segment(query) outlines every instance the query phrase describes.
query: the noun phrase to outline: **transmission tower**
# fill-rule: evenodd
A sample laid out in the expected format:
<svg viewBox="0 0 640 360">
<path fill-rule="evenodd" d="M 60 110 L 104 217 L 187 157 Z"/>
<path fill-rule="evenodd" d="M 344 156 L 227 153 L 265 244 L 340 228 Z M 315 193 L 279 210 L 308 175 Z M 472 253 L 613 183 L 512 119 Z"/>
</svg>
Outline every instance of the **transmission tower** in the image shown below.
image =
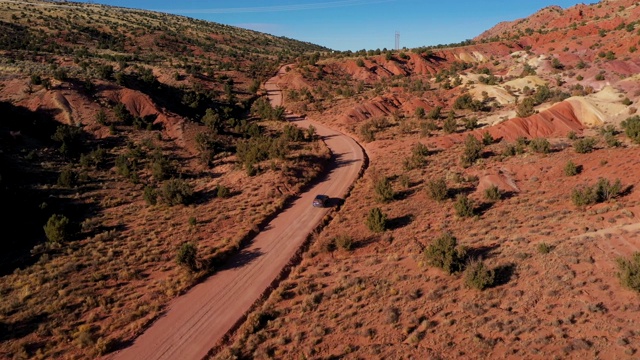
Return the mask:
<svg viewBox="0 0 640 360">
<path fill-rule="evenodd" d="M 395 34 L 395 50 L 399 50 L 400 48 L 400 33 L 396 31 Z"/>
</svg>

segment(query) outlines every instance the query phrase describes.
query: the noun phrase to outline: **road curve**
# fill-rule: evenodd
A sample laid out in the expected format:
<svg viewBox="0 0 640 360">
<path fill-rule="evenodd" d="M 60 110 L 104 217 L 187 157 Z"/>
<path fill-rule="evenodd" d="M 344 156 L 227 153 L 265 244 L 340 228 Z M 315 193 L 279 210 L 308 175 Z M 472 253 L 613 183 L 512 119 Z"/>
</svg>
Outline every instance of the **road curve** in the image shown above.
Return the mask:
<svg viewBox="0 0 640 360">
<path fill-rule="evenodd" d="M 306 192 L 302 194 L 285 210 L 278 215 L 252 242 L 230 261 L 228 265 L 202 283 L 197 285 L 184 295 L 171 302 L 166 313 L 158 319 L 129 347 L 114 353 L 106 358 L 112 359 L 158 360 L 163 359 L 202 359 L 234 326 L 266 290 L 292 258 L 308 236 L 327 213 L 328 209 L 311 207 L 311 203 L 316 194 L 325 194 L 333 198 L 345 198 L 351 184 L 356 180 L 363 165 L 364 155 L 362 148 L 350 137 L 314 122 L 317 134 L 322 137 L 334 155 L 335 164 L 330 171 Z M 265 84 L 270 99 L 274 105 L 282 105 L 282 94 L 276 83 L 276 78 L 282 74 L 282 69 L 278 76 Z M 300 126 L 305 127 L 313 123 L 308 120 L 292 120 Z"/>
</svg>

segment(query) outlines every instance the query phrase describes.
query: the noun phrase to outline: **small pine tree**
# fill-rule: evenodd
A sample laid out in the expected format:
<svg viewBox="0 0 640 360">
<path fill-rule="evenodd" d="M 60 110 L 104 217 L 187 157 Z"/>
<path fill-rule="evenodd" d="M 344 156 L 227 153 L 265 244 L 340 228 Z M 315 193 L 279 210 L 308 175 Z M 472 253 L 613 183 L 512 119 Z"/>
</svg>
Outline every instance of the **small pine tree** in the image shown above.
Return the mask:
<svg viewBox="0 0 640 360">
<path fill-rule="evenodd" d="M 481 291 L 489 287 L 493 286 L 495 279 L 495 273 L 493 269 L 489 269 L 484 263 L 483 261 L 478 260 L 474 260 L 468 264 L 465 270 L 464 277 L 465 284 L 470 288 L 474 288 Z"/>
<path fill-rule="evenodd" d="M 454 207 L 456 214 L 460 217 L 470 217 L 474 216 L 474 211 L 475 213 L 474 206 L 472 200 L 463 194 L 459 194 L 456 198 L 456 202 L 454 203 Z"/>
<path fill-rule="evenodd" d="M 466 250 L 463 248 L 458 246 L 457 239 L 449 233 L 443 233 L 440 237 L 436 238 L 433 243 L 426 248 L 424 253 L 425 259 L 430 266 L 438 267 L 450 274 L 463 270 L 464 262 L 466 258 Z"/>
<path fill-rule="evenodd" d="M 574 176 L 578 174 L 579 170 L 579 168 L 573 161 L 569 160 L 565 166 L 563 170 L 564 174 L 567 176 Z"/>
<path fill-rule="evenodd" d="M 190 242 L 186 242 L 181 245 L 178 251 L 176 258 L 178 264 L 185 267 L 192 272 L 195 272 L 199 270 L 198 261 L 198 250 L 195 244 Z"/>
<path fill-rule="evenodd" d="M 444 177 L 433 180 L 429 180 L 426 185 L 426 191 L 430 198 L 437 201 L 443 201 L 448 197 L 449 193 L 446 182 Z"/>
<path fill-rule="evenodd" d="M 381 233 L 386 230 L 387 222 L 387 216 L 381 210 L 381 209 L 376 207 L 370 210 L 366 223 L 367 227 L 374 233 Z"/>
<path fill-rule="evenodd" d="M 62 243 L 68 240 L 70 235 L 70 221 L 66 216 L 58 214 L 53 214 L 48 220 L 44 228 L 45 234 L 48 240 L 53 243 Z"/>
</svg>

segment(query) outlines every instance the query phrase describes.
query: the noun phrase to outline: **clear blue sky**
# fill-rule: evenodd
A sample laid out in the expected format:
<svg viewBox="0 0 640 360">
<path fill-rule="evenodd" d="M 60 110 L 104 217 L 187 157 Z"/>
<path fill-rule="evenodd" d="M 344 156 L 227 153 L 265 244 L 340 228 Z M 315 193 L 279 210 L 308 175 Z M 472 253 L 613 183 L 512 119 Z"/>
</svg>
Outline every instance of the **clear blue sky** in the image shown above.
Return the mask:
<svg viewBox="0 0 640 360">
<path fill-rule="evenodd" d="M 167 12 L 250 29 L 279 36 L 284 36 L 325 46 L 335 50 L 349 50 L 395 48 L 395 31 L 400 32 L 400 46 L 409 48 L 457 42 L 472 38 L 502 21 L 508 21 L 525 17 L 546 6 L 557 5 L 565 8 L 584 2 L 572 0 L 359 0 L 236 0 L 232 1 L 206 0 L 186 0 L 180 1 L 158 0 L 94 0 L 95 3 Z"/>
</svg>

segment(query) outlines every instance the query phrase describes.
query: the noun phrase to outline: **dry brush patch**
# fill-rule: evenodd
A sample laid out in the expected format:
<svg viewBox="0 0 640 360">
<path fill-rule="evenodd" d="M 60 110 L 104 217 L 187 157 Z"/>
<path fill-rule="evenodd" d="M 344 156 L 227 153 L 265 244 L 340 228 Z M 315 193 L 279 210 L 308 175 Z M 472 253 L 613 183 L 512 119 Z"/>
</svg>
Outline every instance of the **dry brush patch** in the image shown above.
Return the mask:
<svg viewBox="0 0 640 360">
<path fill-rule="evenodd" d="M 638 336 L 629 319 L 640 317 L 640 308 L 632 304 L 636 295 L 622 286 L 616 276 L 618 251 L 628 252 L 622 240 L 611 243 L 619 234 L 635 247 L 640 245 L 636 233 L 624 233 L 625 226 L 633 226 L 635 219 L 627 215 L 639 206 L 636 192 L 585 210 L 576 210 L 571 201 L 570 192 L 577 182 L 595 180 L 604 167 L 625 181 L 633 176 L 635 162 L 628 161 L 639 149 L 616 149 L 601 154 L 597 160 L 568 150 L 546 154 L 487 159 L 468 168 L 456 167 L 461 147 L 431 154 L 426 169 L 408 171 L 383 153 L 408 152 L 401 143 L 371 153 L 377 171 L 387 174 L 405 174 L 409 179 L 408 193 L 381 206 L 367 178 L 360 180 L 339 214 L 316 239 L 304 260 L 266 302 L 262 311 L 271 310 L 275 317 L 258 329 L 254 328 L 217 356 L 303 356 L 310 357 L 347 356 L 381 357 L 450 355 L 494 357 L 505 356 L 546 357 L 555 356 L 590 356 L 594 353 L 612 352 L 624 358 L 633 354 Z M 466 286 L 463 274 L 449 275 L 441 270 L 427 267 L 422 254 L 424 249 L 445 230 L 454 233 L 474 258 L 482 258 L 486 268 L 493 270 L 494 284 L 481 292 Z M 466 193 L 481 204 L 484 200 L 484 192 L 466 179 L 497 173 L 508 174 L 519 192 L 509 192 L 471 220 L 456 218 L 452 199 L 438 202 L 428 195 L 424 185 L 429 179 L 446 178 L 454 191 Z M 392 219 L 411 214 L 412 221 L 380 235 L 367 230 L 365 223 L 368 208 L 379 207 Z M 327 251 L 323 244 L 345 233 L 353 239 L 353 251 Z M 570 160 L 584 165 L 584 171 L 569 179 L 564 174 L 564 165 Z M 597 233 L 612 228 L 613 234 Z M 390 175 L 391 185 L 400 187 Z"/>
</svg>

